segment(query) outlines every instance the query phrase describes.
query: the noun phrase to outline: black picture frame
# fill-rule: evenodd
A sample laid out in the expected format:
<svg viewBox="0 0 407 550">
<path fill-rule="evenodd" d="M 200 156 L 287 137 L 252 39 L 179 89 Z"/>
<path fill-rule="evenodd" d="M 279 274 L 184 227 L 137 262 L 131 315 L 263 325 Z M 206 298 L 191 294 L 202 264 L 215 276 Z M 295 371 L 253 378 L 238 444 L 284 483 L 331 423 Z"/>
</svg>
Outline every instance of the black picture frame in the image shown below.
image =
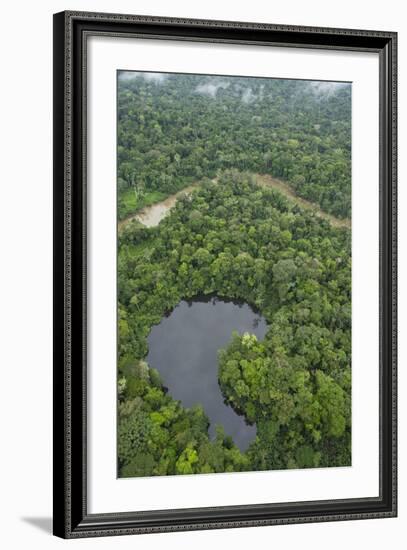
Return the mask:
<svg viewBox="0 0 407 550">
<path fill-rule="evenodd" d="M 54 15 L 54 367 L 54 535 L 65 538 L 256 526 L 296 523 L 394 517 L 397 513 L 397 397 L 396 393 L 397 297 L 396 201 L 397 79 L 397 34 L 393 32 L 275 25 L 66 11 Z M 87 509 L 87 474 L 86 451 L 87 441 L 86 302 L 87 290 L 86 267 L 86 42 L 88 37 L 100 34 L 115 36 L 142 36 L 169 39 L 339 50 L 373 52 L 379 53 L 380 73 L 380 127 L 379 167 L 380 181 L 380 294 L 379 298 L 380 318 L 380 450 L 380 494 L 378 498 L 362 497 L 352 499 L 186 509 L 100 514 L 88 514 Z"/>
</svg>

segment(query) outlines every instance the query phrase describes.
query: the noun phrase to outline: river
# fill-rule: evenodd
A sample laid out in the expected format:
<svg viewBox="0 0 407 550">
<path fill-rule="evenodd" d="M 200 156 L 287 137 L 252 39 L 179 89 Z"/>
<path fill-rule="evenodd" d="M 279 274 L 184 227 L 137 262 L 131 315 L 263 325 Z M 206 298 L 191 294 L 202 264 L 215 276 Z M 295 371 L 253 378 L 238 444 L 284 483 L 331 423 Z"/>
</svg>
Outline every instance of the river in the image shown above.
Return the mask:
<svg viewBox="0 0 407 550">
<path fill-rule="evenodd" d="M 315 215 L 328 221 L 334 227 L 351 229 L 351 222 L 350 218 L 340 219 L 320 209 L 318 205 L 300 197 L 293 190 L 287 183 L 266 174 L 254 174 L 256 182 L 259 186 L 272 188 L 283 194 L 287 199 L 303 208 L 307 210 L 312 210 Z M 123 220 L 119 221 L 118 227 L 120 231 L 130 220 L 136 219 L 144 225 L 148 227 L 153 227 L 158 225 L 174 206 L 180 196 L 192 194 L 193 190 L 199 188 L 199 184 L 195 183 L 164 200 L 143 208 L 134 214 Z M 216 181 L 215 177 L 212 181 Z"/>
<path fill-rule="evenodd" d="M 135 219 L 147 227 L 153 227 L 158 225 L 167 214 L 175 205 L 178 199 L 182 196 L 189 195 L 197 188 L 197 184 L 193 184 L 189 186 L 163 200 L 141 209 L 139 211 L 123 220 L 119 221 L 118 228 L 120 230 L 129 222 L 134 219 Z"/>
</svg>

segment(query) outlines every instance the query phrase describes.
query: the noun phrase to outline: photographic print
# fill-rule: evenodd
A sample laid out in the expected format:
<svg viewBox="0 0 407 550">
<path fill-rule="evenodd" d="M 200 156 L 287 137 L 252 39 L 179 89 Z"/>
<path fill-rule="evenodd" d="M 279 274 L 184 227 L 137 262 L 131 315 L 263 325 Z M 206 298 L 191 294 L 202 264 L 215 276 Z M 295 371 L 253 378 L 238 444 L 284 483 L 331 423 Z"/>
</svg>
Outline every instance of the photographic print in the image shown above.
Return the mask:
<svg viewBox="0 0 407 550">
<path fill-rule="evenodd" d="M 397 513 L 397 32 L 67 11 L 54 14 L 54 195 L 53 534 L 71 538 L 395 517 Z"/>
<path fill-rule="evenodd" d="M 118 403 L 117 464 L 119 477 L 156 476 L 351 466 L 351 83 L 338 82 L 127 71 L 117 71 L 117 147 Z"/>
</svg>

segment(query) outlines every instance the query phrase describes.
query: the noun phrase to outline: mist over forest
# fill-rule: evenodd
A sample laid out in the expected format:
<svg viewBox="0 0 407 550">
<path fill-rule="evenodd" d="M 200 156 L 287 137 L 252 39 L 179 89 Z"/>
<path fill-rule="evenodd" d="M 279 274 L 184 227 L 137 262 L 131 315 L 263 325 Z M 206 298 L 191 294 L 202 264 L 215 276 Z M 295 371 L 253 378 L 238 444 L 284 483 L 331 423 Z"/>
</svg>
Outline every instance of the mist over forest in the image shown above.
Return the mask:
<svg viewBox="0 0 407 550">
<path fill-rule="evenodd" d="M 270 174 L 288 181 L 299 195 L 320 205 L 322 209 L 340 218 L 350 217 L 351 207 L 351 84 L 343 83 L 239 77 L 124 72 L 119 74 L 119 116 L 118 141 L 119 190 L 140 184 L 150 190 L 160 189 L 174 193 L 188 182 L 205 177 L 214 178 L 218 170 L 232 168 Z M 118 212 L 126 216 L 125 205 Z"/>
<path fill-rule="evenodd" d="M 217 473 L 262 470 L 351 466 L 351 84 L 341 83 L 242 77 L 126 72 L 118 73 L 117 129 L 118 195 L 118 471 L 120 477 Z M 238 307 L 244 305 L 260 316 L 266 328 L 263 339 L 249 330 L 242 334 L 232 330 L 218 351 L 216 362 L 211 367 L 223 403 L 255 433 L 247 448 L 241 449 L 222 423 L 211 425 L 212 411 L 198 402 L 187 405 L 171 393 L 163 375 L 168 355 L 163 349 L 158 364 L 149 364 L 149 334 L 165 319 L 168 327 L 179 304 L 207 303 L 212 297 L 214 309 L 230 301 Z M 177 347 L 179 362 L 191 344 L 181 326 L 172 345 Z M 190 379 L 199 386 L 203 362 Z"/>
</svg>

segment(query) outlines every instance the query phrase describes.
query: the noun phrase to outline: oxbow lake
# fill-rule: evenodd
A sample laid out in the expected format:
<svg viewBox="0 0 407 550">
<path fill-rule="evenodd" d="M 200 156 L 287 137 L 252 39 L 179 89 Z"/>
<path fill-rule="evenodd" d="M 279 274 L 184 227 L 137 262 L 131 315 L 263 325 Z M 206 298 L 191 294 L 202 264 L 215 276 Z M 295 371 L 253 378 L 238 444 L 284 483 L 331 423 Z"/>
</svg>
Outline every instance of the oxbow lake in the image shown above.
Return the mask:
<svg viewBox="0 0 407 550">
<path fill-rule="evenodd" d="M 185 407 L 201 404 L 210 421 L 209 434 L 212 439 L 215 434 L 215 424 L 223 425 L 226 434 L 232 436 L 235 444 L 244 452 L 256 435 L 256 426 L 246 424 L 244 417 L 237 414 L 230 406 L 225 404 L 218 382 L 218 351 L 229 343 L 233 330 L 241 334 L 248 332 L 256 335 L 259 339 L 263 339 L 267 329 L 266 321 L 247 304 L 228 301 L 214 297 L 202 297 L 188 301 L 181 301 L 170 314 L 157 325 L 153 327 L 148 338 L 149 352 L 147 359 L 150 366 L 156 368 L 160 373 L 164 384 L 173 398 L 180 400 Z"/>
</svg>

